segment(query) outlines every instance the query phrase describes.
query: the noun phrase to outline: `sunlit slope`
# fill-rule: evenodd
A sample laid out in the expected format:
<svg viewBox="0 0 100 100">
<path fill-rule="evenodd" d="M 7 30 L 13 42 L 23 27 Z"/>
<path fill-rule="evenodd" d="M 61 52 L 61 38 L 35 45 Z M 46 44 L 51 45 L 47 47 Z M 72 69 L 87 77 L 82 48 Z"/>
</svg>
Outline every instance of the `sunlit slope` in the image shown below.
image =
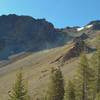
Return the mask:
<svg viewBox="0 0 100 100">
<path fill-rule="evenodd" d="M 0 69 L 0 100 L 7 100 L 8 96 L 8 92 L 11 88 L 13 83 L 14 83 L 16 74 L 17 73 L 19 68 L 22 67 L 23 69 L 24 74 L 25 78 L 25 80 L 28 80 L 29 90 L 32 93 L 29 93 L 33 96 L 37 96 L 39 92 L 40 93 L 44 93 L 43 92 L 46 88 L 47 87 L 49 74 L 51 67 L 55 67 L 59 66 L 59 62 L 57 63 L 50 63 L 59 57 L 60 56 L 66 53 L 73 45 L 67 45 L 63 47 L 54 48 L 56 49 L 47 50 L 36 53 L 34 53 L 22 59 L 18 60 L 13 63 L 9 64 L 4 67 Z M 62 68 L 64 75 L 65 79 L 69 78 L 75 73 L 72 73 L 76 70 L 77 66 L 77 60 L 73 59 L 74 60 L 67 61 L 69 62 L 65 64 Z"/>
</svg>

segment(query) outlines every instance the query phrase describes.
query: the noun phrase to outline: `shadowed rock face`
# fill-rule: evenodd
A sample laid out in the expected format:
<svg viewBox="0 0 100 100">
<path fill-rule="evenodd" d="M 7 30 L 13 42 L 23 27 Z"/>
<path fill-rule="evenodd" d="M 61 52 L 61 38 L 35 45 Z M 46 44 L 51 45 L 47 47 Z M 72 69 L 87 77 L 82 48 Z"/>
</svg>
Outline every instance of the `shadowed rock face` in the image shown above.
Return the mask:
<svg viewBox="0 0 100 100">
<path fill-rule="evenodd" d="M 63 64 L 67 61 L 75 57 L 81 56 L 80 55 L 82 52 L 89 53 L 95 50 L 96 49 L 91 48 L 88 46 L 86 44 L 83 40 L 80 39 L 78 40 L 74 43 L 73 47 L 68 50 L 70 51 L 67 51 L 67 53 L 63 55 L 62 55 L 50 63 L 61 62 Z"/>
<path fill-rule="evenodd" d="M 100 20 L 94 20 L 96 21 L 92 21 L 87 25 L 93 25 L 92 29 L 95 30 L 100 30 Z"/>
<path fill-rule="evenodd" d="M 79 39 L 76 43 L 75 41 L 74 47 L 73 45 L 73 48 L 72 48 L 64 55 L 62 61 L 63 59 L 63 63 L 64 62 L 71 59 L 72 58 L 77 57 L 83 52 L 88 53 L 93 51 L 93 49 L 87 46 L 84 41 Z"/>
<path fill-rule="evenodd" d="M 64 42 L 65 40 L 63 35 L 58 31 L 54 28 L 53 24 L 52 24 L 48 22 L 44 19 L 35 19 L 31 17 L 27 16 L 18 16 L 14 14 L 12 15 L 5 16 L 7 15 L 0 16 L 0 49 L 2 45 L 3 48 L 2 51 L 0 54 L 1 55 L 0 57 L 6 56 L 10 56 L 9 55 L 23 51 L 29 51 L 27 50 L 36 51 L 41 50 L 58 46 L 64 44 Z M 3 43 L 2 41 L 3 39 Z"/>
<path fill-rule="evenodd" d="M 77 42 L 81 40 L 85 40 L 89 38 L 87 34 L 84 33 L 78 37 L 75 37 L 73 40 L 73 42 Z"/>
</svg>

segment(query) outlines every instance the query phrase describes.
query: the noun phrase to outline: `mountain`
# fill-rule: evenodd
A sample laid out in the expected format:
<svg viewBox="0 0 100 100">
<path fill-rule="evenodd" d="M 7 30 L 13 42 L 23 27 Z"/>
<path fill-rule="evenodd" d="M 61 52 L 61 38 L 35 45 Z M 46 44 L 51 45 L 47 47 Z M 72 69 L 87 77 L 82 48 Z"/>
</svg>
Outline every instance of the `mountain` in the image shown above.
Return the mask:
<svg viewBox="0 0 100 100">
<path fill-rule="evenodd" d="M 29 16 L 19 16 L 14 14 L 10 14 L 8 15 L 4 15 L 0 16 L 0 59 L 7 59 L 11 56 L 15 55 L 19 55 L 28 52 L 35 52 L 47 49 L 54 48 L 58 46 L 62 46 L 74 39 L 78 37 L 84 33 L 88 36 L 86 37 L 91 37 L 91 38 L 99 34 L 100 34 L 100 32 L 98 32 L 100 29 L 100 20 L 92 21 L 85 26 L 83 27 L 76 26 L 72 27 L 68 27 L 60 29 L 56 29 L 53 24 L 49 22 L 44 19 L 36 19 Z"/>
<path fill-rule="evenodd" d="M 16 74 L 20 68 L 23 68 L 23 71 L 25 75 L 24 80 L 27 81 L 28 79 L 29 89 L 29 93 L 33 98 L 31 99 L 34 99 L 40 95 L 46 93 L 47 88 L 49 81 L 49 77 L 51 68 L 61 66 L 61 69 L 63 73 L 65 79 L 65 83 L 75 75 L 78 67 L 79 61 L 79 57 L 81 52 L 86 52 L 87 57 L 91 57 L 95 52 L 97 46 L 100 46 L 100 36 L 99 21 L 92 21 L 88 24 L 82 27 L 74 26 L 76 27 L 68 27 L 60 29 L 56 29 L 52 24 L 44 19 L 35 19 L 31 17 L 27 16 L 9 15 L 2 15 L 4 16 L 0 16 L 0 58 L 2 57 L 7 59 L 8 58 L 9 60 L 0 61 L 0 98 L 3 100 L 7 100 L 8 98 L 8 91 L 11 89 L 16 77 Z"/>
<path fill-rule="evenodd" d="M 0 54 L 0 58 L 4 57 L 5 58 L 9 57 L 11 55 L 22 52 L 29 51 L 39 51 L 45 49 L 47 49 L 62 45 L 65 43 L 65 38 L 63 34 L 61 34 L 61 32 L 54 28 L 53 24 L 49 22 L 44 19 L 35 19 L 29 16 L 20 16 L 13 14 L 9 14 L 11 15 L 4 15 L 0 16 L 0 46 L 1 50 Z"/>
</svg>

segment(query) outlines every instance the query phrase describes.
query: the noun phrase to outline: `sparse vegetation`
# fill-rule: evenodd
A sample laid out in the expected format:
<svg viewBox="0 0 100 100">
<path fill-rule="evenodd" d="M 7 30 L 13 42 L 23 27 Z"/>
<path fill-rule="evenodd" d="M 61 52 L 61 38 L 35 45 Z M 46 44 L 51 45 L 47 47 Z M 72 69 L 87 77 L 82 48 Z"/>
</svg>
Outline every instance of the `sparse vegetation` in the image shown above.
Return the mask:
<svg viewBox="0 0 100 100">
<path fill-rule="evenodd" d="M 47 90 L 46 95 L 39 99 L 39 98 L 36 100 L 99 100 L 100 98 L 100 48 L 89 60 L 86 55 L 86 54 L 83 53 L 80 58 L 79 68 L 77 72 L 78 74 L 75 76 L 73 76 L 73 79 L 68 81 L 67 86 L 66 92 L 65 89 L 64 79 L 60 68 L 55 69 L 53 68 L 52 67 L 50 79 L 50 84 L 48 86 L 48 92 Z M 9 100 L 30 100 L 29 96 L 28 95 L 27 89 L 26 89 L 24 84 L 23 81 L 23 76 L 21 72 L 17 75 L 17 79 L 11 92 L 9 92 Z"/>
<path fill-rule="evenodd" d="M 76 100 L 76 95 L 75 86 L 73 81 L 69 80 L 67 87 L 65 99 L 68 100 Z"/>
<path fill-rule="evenodd" d="M 64 82 L 61 70 L 60 69 L 60 68 L 55 69 L 53 68 L 52 67 L 51 74 L 50 80 L 51 78 L 50 83 L 50 84 L 47 96 L 47 100 L 63 100 L 65 91 L 64 88 Z"/>
<path fill-rule="evenodd" d="M 7 100 L 29 100 L 29 97 L 27 87 L 26 89 L 25 84 L 23 79 L 23 75 L 21 71 L 17 74 L 17 78 L 15 83 L 11 91 L 9 91 L 9 99 Z"/>
</svg>

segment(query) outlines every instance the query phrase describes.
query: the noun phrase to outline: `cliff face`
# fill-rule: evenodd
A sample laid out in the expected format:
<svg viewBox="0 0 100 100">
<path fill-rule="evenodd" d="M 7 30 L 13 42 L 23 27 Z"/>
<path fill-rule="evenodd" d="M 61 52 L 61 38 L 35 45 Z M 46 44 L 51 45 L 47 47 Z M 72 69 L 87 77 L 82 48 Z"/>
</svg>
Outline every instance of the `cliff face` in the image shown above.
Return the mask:
<svg viewBox="0 0 100 100">
<path fill-rule="evenodd" d="M 52 24 L 48 22 L 44 19 L 35 19 L 31 17 L 27 16 L 19 16 L 12 14 L 14 15 L 10 15 L 6 16 L 7 15 L 0 16 L 0 48 L 2 48 L 1 56 L 2 58 L 5 54 L 5 56 L 9 56 L 9 55 L 23 51 L 32 50 L 32 51 L 36 51 L 41 50 L 58 46 L 64 44 L 64 36 L 58 31 L 54 28 L 53 24 Z"/>
</svg>

